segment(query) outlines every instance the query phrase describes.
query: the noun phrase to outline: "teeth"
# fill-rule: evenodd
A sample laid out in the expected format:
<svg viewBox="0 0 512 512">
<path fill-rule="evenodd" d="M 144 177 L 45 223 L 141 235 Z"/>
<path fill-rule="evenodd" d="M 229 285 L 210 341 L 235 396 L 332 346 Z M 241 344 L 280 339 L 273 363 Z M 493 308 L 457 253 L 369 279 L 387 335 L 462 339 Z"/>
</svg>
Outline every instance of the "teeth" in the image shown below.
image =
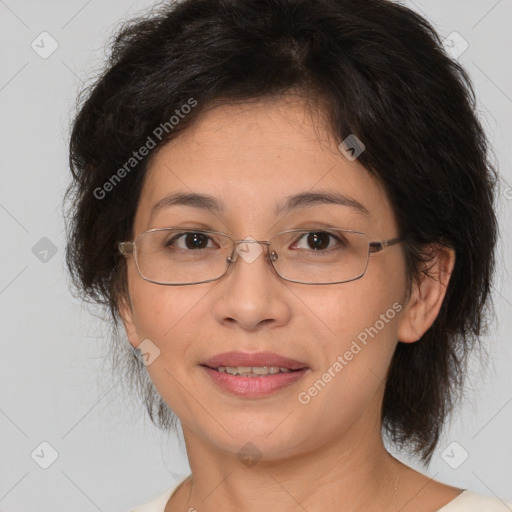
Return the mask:
<svg viewBox="0 0 512 512">
<path fill-rule="evenodd" d="M 270 367 L 266 366 L 260 367 L 244 367 L 240 366 L 232 367 L 224 367 L 222 366 L 217 368 L 217 371 L 234 375 L 239 375 L 251 377 L 258 376 L 263 376 L 271 374 L 284 373 L 288 373 L 292 371 L 290 369 L 282 367 Z"/>
</svg>

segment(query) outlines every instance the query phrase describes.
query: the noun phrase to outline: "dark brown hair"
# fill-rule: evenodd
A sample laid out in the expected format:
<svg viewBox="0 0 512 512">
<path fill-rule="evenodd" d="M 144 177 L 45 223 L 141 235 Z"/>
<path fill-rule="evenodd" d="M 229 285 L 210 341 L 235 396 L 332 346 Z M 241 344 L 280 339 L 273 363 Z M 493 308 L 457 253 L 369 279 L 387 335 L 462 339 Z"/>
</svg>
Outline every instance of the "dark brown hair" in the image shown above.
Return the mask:
<svg viewBox="0 0 512 512">
<path fill-rule="evenodd" d="M 439 316 L 418 343 L 398 343 L 388 374 L 382 410 L 383 429 L 391 440 L 429 462 L 444 422 L 462 388 L 468 354 L 486 326 L 486 313 L 494 265 L 497 225 L 493 207 L 496 173 L 489 162 L 487 141 L 475 113 L 475 96 L 465 70 L 445 54 L 439 37 L 429 23 L 407 7 L 385 0 L 187 0 L 160 6 L 149 15 L 124 24 L 114 39 L 106 70 L 92 86 L 84 91 L 73 126 L 70 144 L 70 162 L 73 179 L 67 194 L 69 200 L 67 261 L 74 283 L 83 297 L 107 306 L 117 326 L 119 321 L 118 302 L 126 293 L 126 265 L 117 250 L 117 241 L 132 239 L 134 217 L 148 161 L 166 141 L 173 139 L 215 101 L 233 102 L 275 97 L 294 90 L 323 100 L 332 131 L 340 142 L 353 133 L 367 146 L 359 158 L 360 163 L 383 184 L 393 207 L 401 234 L 411 235 L 404 247 L 409 282 L 426 272 L 427 244 L 443 244 L 456 250 L 456 263 Z M 164 428 L 175 424 L 175 419 L 154 388 L 143 367 L 130 352 L 129 365 L 123 369 L 138 386 L 153 421 Z M 148 144 L 148 136 L 156 144 L 147 155 L 133 162 L 133 152 Z M 197 103 L 184 114 L 183 106 L 192 99 Z M 154 130 L 165 125 L 167 129 L 157 137 Z M 169 120 L 178 115 L 178 124 Z"/>
</svg>

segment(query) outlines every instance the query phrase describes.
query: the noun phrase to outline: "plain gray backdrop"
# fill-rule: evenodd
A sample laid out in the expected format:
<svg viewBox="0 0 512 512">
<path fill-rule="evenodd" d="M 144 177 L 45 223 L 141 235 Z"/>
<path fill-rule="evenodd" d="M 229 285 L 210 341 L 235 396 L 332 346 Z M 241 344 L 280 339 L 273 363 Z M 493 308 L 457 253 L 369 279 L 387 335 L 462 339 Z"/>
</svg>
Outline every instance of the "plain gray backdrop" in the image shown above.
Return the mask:
<svg viewBox="0 0 512 512">
<path fill-rule="evenodd" d="M 67 141 L 77 93 L 104 64 L 106 42 L 120 22 L 155 4 L 149 0 L 45 0 L 0 0 L 0 167 L 2 175 L 0 194 L 1 247 L 0 302 L 1 334 L 0 389 L 0 511 L 47 512 L 123 511 L 157 496 L 190 472 L 180 436 L 160 434 L 145 416 L 144 408 L 132 403 L 109 371 L 107 326 L 71 296 L 64 264 L 65 243 L 61 201 L 68 182 Z M 465 401 L 446 431 L 428 469 L 403 459 L 437 479 L 512 502 L 512 379 L 511 374 L 512 288 L 507 264 L 512 263 L 511 230 L 512 196 L 512 109 L 511 34 L 512 0 L 420 0 L 403 2 L 428 18 L 448 42 L 471 76 L 478 96 L 480 116 L 493 146 L 500 172 L 499 209 L 501 236 L 498 252 L 498 274 L 493 292 L 497 319 L 485 341 L 490 357 L 486 373 L 481 371 L 479 361 L 473 360 Z"/>
</svg>

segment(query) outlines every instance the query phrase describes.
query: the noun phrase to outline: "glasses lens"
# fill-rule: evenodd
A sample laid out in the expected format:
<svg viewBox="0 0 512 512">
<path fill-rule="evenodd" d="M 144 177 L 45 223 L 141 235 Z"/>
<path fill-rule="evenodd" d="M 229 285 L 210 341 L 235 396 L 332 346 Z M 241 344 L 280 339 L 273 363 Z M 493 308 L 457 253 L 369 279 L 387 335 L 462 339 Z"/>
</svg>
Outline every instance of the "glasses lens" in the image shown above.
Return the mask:
<svg viewBox="0 0 512 512">
<path fill-rule="evenodd" d="M 206 231 L 174 229 L 161 229 L 141 233 L 136 240 L 136 263 L 142 277 L 148 280 L 162 284 L 183 284 L 206 281 L 217 279 L 223 275 L 228 267 L 227 258 L 231 255 L 233 246 L 230 238 L 225 235 Z"/>
<path fill-rule="evenodd" d="M 274 236 L 271 241 L 270 251 L 277 253 L 277 258 L 272 258 L 276 272 L 283 278 L 292 281 L 315 284 L 326 284 L 350 281 L 358 278 L 364 275 L 368 262 L 369 252 L 369 241 L 365 235 L 357 232 L 337 230 L 294 230 Z"/>
</svg>

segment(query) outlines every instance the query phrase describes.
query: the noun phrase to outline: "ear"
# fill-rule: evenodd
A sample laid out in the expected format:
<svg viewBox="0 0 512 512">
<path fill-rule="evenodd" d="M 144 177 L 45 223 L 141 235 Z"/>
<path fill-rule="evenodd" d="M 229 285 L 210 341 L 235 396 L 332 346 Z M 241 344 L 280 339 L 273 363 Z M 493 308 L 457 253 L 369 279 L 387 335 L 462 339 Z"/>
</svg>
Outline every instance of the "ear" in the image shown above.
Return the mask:
<svg viewBox="0 0 512 512">
<path fill-rule="evenodd" d="M 451 248 L 435 245 L 428 248 L 428 252 L 431 256 L 431 260 L 427 263 L 418 281 L 413 282 L 408 302 L 400 318 L 398 332 L 398 340 L 407 343 L 418 341 L 434 322 L 440 310 L 455 263 L 455 251 Z"/>
<path fill-rule="evenodd" d="M 135 348 L 139 345 L 139 339 L 135 325 L 134 319 L 133 308 L 131 301 L 131 299 L 128 295 L 122 297 L 119 301 L 118 306 L 118 310 L 124 325 L 128 340 L 131 345 Z"/>
</svg>

